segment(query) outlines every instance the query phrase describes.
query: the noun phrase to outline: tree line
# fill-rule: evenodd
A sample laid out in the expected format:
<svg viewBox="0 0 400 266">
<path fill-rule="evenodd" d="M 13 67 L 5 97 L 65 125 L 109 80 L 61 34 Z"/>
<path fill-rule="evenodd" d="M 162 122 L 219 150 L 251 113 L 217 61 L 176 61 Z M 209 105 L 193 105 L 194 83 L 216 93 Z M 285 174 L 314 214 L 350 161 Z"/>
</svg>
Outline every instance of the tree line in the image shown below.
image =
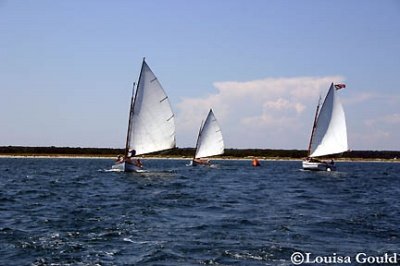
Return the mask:
<svg viewBox="0 0 400 266">
<path fill-rule="evenodd" d="M 124 153 L 124 149 L 110 148 L 91 148 L 69 147 L 34 147 L 12 146 L 0 146 L 0 154 L 7 155 L 38 156 L 43 155 L 88 156 L 114 156 Z M 282 149 L 225 149 L 225 153 L 218 157 L 227 158 L 248 158 L 252 157 L 265 158 L 272 158 L 283 159 L 287 158 L 300 159 L 307 156 L 307 151 L 294 149 L 290 150 Z M 334 158 L 365 159 L 400 159 L 400 151 L 383 151 L 361 150 L 347 152 L 333 156 Z M 150 156 L 167 157 L 193 157 L 195 150 L 194 148 L 175 148 L 169 150 L 151 154 Z"/>
</svg>

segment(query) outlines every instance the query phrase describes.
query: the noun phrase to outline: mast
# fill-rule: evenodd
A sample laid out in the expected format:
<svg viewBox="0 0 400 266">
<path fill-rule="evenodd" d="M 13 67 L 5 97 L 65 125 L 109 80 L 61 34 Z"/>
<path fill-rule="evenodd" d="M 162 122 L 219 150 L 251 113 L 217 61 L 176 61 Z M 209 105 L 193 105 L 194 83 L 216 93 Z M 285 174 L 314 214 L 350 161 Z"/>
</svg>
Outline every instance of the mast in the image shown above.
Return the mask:
<svg viewBox="0 0 400 266">
<path fill-rule="evenodd" d="M 139 76 L 138 82 L 137 84 L 137 88 L 135 93 L 132 92 L 131 104 L 129 118 L 128 129 L 126 145 L 125 152 L 125 157 L 126 159 L 129 153 L 129 147 L 131 139 L 132 123 L 132 121 L 134 113 L 133 113 L 136 100 L 136 96 L 137 96 L 140 83 L 143 70 L 145 61 L 145 59 L 143 56 L 143 60 L 141 70 Z M 135 82 L 134 84 L 133 88 L 135 86 Z"/>
<path fill-rule="evenodd" d="M 198 135 L 196 143 L 195 153 L 194 154 L 193 159 L 195 159 L 198 147 L 200 137 L 203 126 L 204 120 L 202 120 Z"/>
<path fill-rule="evenodd" d="M 126 141 L 125 152 L 125 158 L 127 158 L 129 151 L 130 137 L 131 133 L 130 135 L 132 125 L 133 109 L 134 103 L 134 99 L 135 81 L 133 84 L 131 100 L 130 110 L 129 115 L 128 128 Z"/>
<path fill-rule="evenodd" d="M 312 140 L 314 135 L 317 124 L 317 122 L 318 114 L 321 103 L 321 96 L 320 96 L 316 110 L 313 124 L 312 131 L 309 143 L 308 150 L 308 157 L 310 156 Z"/>
</svg>

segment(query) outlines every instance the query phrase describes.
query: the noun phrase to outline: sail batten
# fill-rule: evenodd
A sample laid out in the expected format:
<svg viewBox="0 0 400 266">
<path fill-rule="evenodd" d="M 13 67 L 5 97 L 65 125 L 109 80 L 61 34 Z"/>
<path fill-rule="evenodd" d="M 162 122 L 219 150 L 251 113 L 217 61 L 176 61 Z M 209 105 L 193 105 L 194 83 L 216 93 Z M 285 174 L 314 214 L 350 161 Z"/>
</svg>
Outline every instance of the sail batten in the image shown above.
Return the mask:
<svg viewBox="0 0 400 266">
<path fill-rule="evenodd" d="M 336 94 L 336 90 L 333 82 L 319 111 L 314 130 L 310 143 L 310 157 L 317 157 L 345 152 L 348 150 L 347 135 L 347 130 L 346 126 L 345 115 L 342 104 L 340 102 Z"/>
<path fill-rule="evenodd" d="M 219 125 L 212 110 L 210 110 L 204 124 L 202 123 L 197 141 L 196 146 L 195 158 L 204 158 L 216 155 L 224 154 L 224 143 L 222 133 Z"/>
<path fill-rule="evenodd" d="M 134 102 L 131 106 L 131 110 L 130 115 L 132 116 L 131 127 L 128 133 L 129 142 L 127 146 L 130 152 L 134 150 L 136 155 L 140 155 L 173 148 L 175 147 L 175 128 L 174 115 L 166 94 L 158 80 L 145 61 L 143 62 L 135 95 Z"/>
</svg>

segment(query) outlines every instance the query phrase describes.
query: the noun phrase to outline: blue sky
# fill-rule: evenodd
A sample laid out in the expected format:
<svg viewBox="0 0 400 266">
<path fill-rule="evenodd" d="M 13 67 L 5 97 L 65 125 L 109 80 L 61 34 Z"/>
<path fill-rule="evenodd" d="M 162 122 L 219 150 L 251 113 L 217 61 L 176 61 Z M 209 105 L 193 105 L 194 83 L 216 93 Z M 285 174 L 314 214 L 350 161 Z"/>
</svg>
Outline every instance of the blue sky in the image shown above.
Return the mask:
<svg viewBox="0 0 400 266">
<path fill-rule="evenodd" d="M 351 149 L 400 150 L 400 95 L 398 85 L 400 65 L 400 2 L 371 0 L 319 1 L 208 0 L 200 1 L 169 0 L 117 1 L 0 1 L 0 145 L 99 147 L 124 147 L 132 82 L 137 80 L 143 56 L 158 77 L 170 98 L 176 117 L 178 147 L 194 147 L 197 130 L 211 106 L 221 125 L 227 148 L 265 148 L 306 149 L 316 104 L 320 94 L 325 94 L 331 82 L 345 82 L 348 88 L 339 92 L 347 117 L 349 144 Z"/>
</svg>

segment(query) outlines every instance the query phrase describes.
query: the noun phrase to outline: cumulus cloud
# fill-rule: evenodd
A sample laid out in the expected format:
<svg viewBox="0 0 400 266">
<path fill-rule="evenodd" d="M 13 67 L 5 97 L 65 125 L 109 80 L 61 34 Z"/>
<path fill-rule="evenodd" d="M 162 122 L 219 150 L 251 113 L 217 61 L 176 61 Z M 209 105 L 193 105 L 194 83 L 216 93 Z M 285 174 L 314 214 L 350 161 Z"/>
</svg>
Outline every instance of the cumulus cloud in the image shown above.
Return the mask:
<svg viewBox="0 0 400 266">
<path fill-rule="evenodd" d="M 394 113 L 396 114 L 391 114 L 376 118 L 372 119 L 366 119 L 364 122 L 365 125 L 369 127 L 383 126 L 384 124 L 389 125 L 400 125 L 400 113 Z"/>
<path fill-rule="evenodd" d="M 352 131 L 350 137 L 354 140 L 349 142 L 354 145 L 361 146 L 361 149 L 368 149 L 377 150 L 381 149 L 388 150 L 394 150 L 397 148 L 393 144 L 393 134 L 388 130 L 377 128 L 371 128 L 369 129 L 364 129 L 364 131 L 360 130 Z M 350 148 L 353 149 L 355 148 Z"/>
<path fill-rule="evenodd" d="M 278 110 L 279 111 L 286 110 L 290 110 L 292 109 L 296 111 L 296 113 L 302 113 L 300 112 L 304 111 L 305 107 L 304 105 L 298 102 L 296 103 L 292 103 L 286 99 L 279 98 L 279 99 L 272 101 L 268 101 L 263 105 L 264 109 Z"/>
<path fill-rule="evenodd" d="M 326 77 L 302 77 L 280 78 L 269 78 L 243 82 L 237 81 L 215 82 L 214 85 L 216 92 L 200 98 L 185 98 L 178 104 L 177 123 L 178 132 L 181 134 L 178 139 L 178 146 L 194 146 L 196 135 L 202 119 L 204 119 L 209 109 L 213 108 L 222 129 L 227 147 L 244 148 L 256 147 L 261 148 L 306 148 L 316 105 L 320 94 L 324 96 L 329 87 L 331 82 L 343 82 L 344 78 L 340 76 L 328 76 Z"/>
<path fill-rule="evenodd" d="M 344 104 L 348 104 L 350 105 L 362 103 L 376 99 L 379 97 L 382 97 L 378 94 L 369 92 L 364 92 L 353 95 L 352 97 L 348 97 L 345 99 L 343 101 Z"/>
<path fill-rule="evenodd" d="M 396 125 L 400 124 L 400 113 L 395 113 L 397 114 L 388 115 L 384 117 L 384 121 L 387 123 L 392 124 L 398 124 Z"/>
</svg>

